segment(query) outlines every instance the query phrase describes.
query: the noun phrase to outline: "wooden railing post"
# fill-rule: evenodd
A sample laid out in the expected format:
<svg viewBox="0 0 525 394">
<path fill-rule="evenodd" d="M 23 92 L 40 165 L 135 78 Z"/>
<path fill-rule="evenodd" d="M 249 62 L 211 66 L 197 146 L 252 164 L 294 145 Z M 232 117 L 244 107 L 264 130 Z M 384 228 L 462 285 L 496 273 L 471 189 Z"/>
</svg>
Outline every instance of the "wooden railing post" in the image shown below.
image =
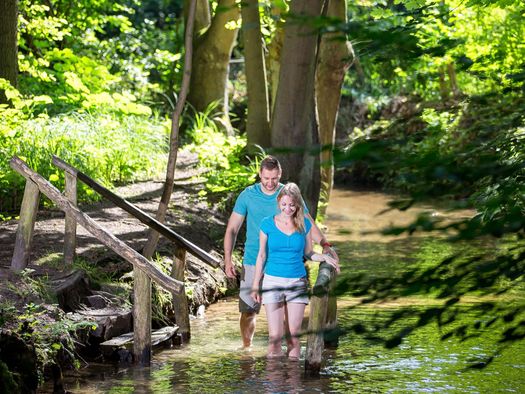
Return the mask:
<svg viewBox="0 0 525 394">
<path fill-rule="evenodd" d="M 318 277 L 312 291 L 312 296 L 310 302 L 310 314 L 309 318 L 305 367 L 305 373 L 310 376 L 318 376 L 320 372 L 322 358 L 322 354 L 324 347 L 324 335 L 326 327 L 328 304 L 330 284 L 334 275 L 334 270 L 328 263 L 321 263 L 319 269 Z"/>
<path fill-rule="evenodd" d="M 339 343 L 339 334 L 337 331 L 337 301 L 336 297 L 333 293 L 335 287 L 336 281 L 336 277 L 334 274 L 330 282 L 329 292 L 325 325 L 324 346 L 327 348 L 336 349 Z"/>
<path fill-rule="evenodd" d="M 151 279 L 140 269 L 134 266 L 134 284 L 133 318 L 134 344 L 133 348 L 134 358 L 134 362 L 144 366 L 149 366 L 151 359 Z"/>
<path fill-rule="evenodd" d="M 179 328 L 178 332 L 181 334 L 181 338 L 183 342 L 187 342 L 191 338 L 188 302 L 184 287 L 184 290 L 178 293 L 173 293 L 173 307 L 176 323 Z M 185 282 L 186 254 L 186 249 L 177 245 L 175 252 L 175 258 L 173 264 L 171 277 L 183 283 Z"/>
<path fill-rule="evenodd" d="M 17 230 L 14 251 L 11 264 L 11 269 L 14 271 L 20 271 L 26 268 L 29 262 L 32 242 L 33 238 L 36 216 L 38 209 L 40 191 L 36 183 L 29 179 L 26 179 L 26 182 L 23 199 L 21 206 L 19 223 Z"/>
<path fill-rule="evenodd" d="M 65 212 L 65 227 L 64 250 L 64 260 L 65 264 L 72 264 L 75 258 L 77 222 L 71 213 Z M 73 206 L 77 206 L 77 180 L 76 173 L 65 171 L 65 196 L 70 201 Z"/>
</svg>

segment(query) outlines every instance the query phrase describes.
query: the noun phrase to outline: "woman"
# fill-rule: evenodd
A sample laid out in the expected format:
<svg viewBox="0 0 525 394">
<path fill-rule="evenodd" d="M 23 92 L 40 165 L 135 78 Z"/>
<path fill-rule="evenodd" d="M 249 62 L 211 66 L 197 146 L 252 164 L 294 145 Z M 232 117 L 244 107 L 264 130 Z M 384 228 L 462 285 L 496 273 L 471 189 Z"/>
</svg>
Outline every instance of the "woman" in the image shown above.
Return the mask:
<svg viewBox="0 0 525 394">
<path fill-rule="evenodd" d="M 311 223 L 304 216 L 304 203 L 298 186 L 294 183 L 288 183 L 281 190 L 277 198 L 280 213 L 262 220 L 259 238 L 260 243 L 251 295 L 256 302 L 261 302 L 265 306 L 268 324 L 269 335 L 268 356 L 273 357 L 282 356 L 281 339 L 284 333 L 284 324 L 286 312 L 290 337 L 287 343 L 287 353 L 289 358 L 298 359 L 300 355 L 300 342 L 298 337 L 303 319 L 305 307 L 308 302 L 306 271 L 303 260 L 303 256 L 310 260 L 321 262 L 325 261 L 339 270 L 336 260 L 328 255 L 312 252 Z M 262 294 L 260 292 L 260 282 L 263 277 Z"/>
</svg>

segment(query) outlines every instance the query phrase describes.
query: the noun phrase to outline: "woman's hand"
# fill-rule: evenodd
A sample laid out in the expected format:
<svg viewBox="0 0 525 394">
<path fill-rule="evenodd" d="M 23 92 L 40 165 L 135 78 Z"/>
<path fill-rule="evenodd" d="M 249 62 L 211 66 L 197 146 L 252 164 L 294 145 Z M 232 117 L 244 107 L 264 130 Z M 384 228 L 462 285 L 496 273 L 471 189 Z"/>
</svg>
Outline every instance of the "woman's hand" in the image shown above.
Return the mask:
<svg viewBox="0 0 525 394">
<path fill-rule="evenodd" d="M 254 288 L 256 287 L 252 288 L 250 295 L 254 300 L 256 303 L 260 303 L 261 301 L 261 295 L 259 291 L 259 288 Z"/>
<path fill-rule="evenodd" d="M 334 267 L 337 273 L 340 273 L 340 268 L 338 259 L 334 258 L 331 254 L 326 254 L 314 253 L 310 258 L 314 261 L 323 262 L 323 261 Z"/>
<path fill-rule="evenodd" d="M 337 259 L 332 256 L 333 255 L 328 254 L 324 254 L 321 256 L 324 256 L 324 261 L 333 267 L 336 271 L 336 273 L 340 273 L 340 267 L 338 257 Z"/>
</svg>

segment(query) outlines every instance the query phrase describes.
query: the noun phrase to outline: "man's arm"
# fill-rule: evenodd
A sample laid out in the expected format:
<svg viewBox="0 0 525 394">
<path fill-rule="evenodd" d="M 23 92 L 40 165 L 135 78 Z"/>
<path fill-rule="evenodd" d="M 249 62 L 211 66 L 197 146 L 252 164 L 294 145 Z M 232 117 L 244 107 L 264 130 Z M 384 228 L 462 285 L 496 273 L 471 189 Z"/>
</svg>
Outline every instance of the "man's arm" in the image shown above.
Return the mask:
<svg viewBox="0 0 525 394">
<path fill-rule="evenodd" d="M 323 249 L 323 253 L 331 255 L 335 259 L 338 264 L 339 258 L 337 254 L 330 243 L 329 243 L 324 235 L 318 227 L 314 220 L 309 213 L 306 213 L 305 216 L 312 224 L 311 233 L 313 241 L 321 245 Z"/>
<path fill-rule="evenodd" d="M 240 229 L 244 221 L 244 216 L 241 215 L 235 212 L 232 212 L 227 225 L 224 238 L 224 269 L 227 277 L 232 278 L 236 278 L 236 272 L 232 262 L 232 255 L 237 236 Z"/>
</svg>

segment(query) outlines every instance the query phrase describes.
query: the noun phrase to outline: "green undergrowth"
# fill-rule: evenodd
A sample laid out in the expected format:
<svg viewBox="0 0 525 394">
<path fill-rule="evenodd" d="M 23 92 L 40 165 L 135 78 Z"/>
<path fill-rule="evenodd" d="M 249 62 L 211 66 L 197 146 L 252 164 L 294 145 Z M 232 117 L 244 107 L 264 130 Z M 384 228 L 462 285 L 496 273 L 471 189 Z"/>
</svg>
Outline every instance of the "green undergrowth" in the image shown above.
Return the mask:
<svg viewBox="0 0 525 394">
<path fill-rule="evenodd" d="M 214 111 L 217 104 L 213 103 L 202 113 L 196 112 L 190 120 L 190 126 L 187 134 L 191 143 L 186 146 L 191 151 L 195 152 L 198 156 L 200 164 L 205 170 L 199 177 L 205 182 L 205 189 L 198 194 L 205 197 L 211 202 L 218 204 L 219 209 L 227 211 L 234 195 L 236 195 L 247 186 L 255 182 L 260 159 L 265 155 L 262 149 L 255 153 L 248 153 L 246 137 L 236 134 L 229 135 L 220 129 L 218 120 L 214 118 Z"/>
<path fill-rule="evenodd" d="M 56 155 L 107 187 L 122 183 L 148 179 L 160 176 L 165 169 L 168 147 L 168 122 L 163 119 L 136 115 L 96 114 L 74 112 L 50 118 L 42 116 L 24 121 L 8 129 L 4 129 L 0 143 L 0 212 L 16 211 L 22 198 L 25 179 L 9 167 L 9 160 L 16 155 L 26 162 L 28 166 L 48 180 L 60 190 L 64 190 L 64 173 L 52 164 L 52 155 Z M 79 181 L 78 197 L 80 201 L 97 200 L 98 195 Z"/>
</svg>

